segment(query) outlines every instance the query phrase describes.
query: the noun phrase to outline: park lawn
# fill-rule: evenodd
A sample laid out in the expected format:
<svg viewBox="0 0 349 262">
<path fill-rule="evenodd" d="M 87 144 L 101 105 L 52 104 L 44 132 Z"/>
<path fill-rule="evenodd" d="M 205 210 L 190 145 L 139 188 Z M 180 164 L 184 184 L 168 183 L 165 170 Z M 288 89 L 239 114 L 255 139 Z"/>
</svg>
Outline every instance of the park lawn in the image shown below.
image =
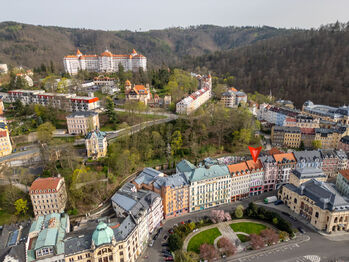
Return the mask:
<svg viewBox="0 0 349 262">
<path fill-rule="evenodd" d="M 241 223 L 236 223 L 230 224 L 230 227 L 236 232 L 243 232 L 249 234 L 260 234 L 261 231 L 267 228 L 265 225 L 257 223 L 251 222 L 239 222 Z"/>
<path fill-rule="evenodd" d="M 193 251 L 197 253 L 199 253 L 200 246 L 205 243 L 210 244 L 214 244 L 214 240 L 221 235 L 220 231 L 216 227 L 201 232 L 191 238 L 188 244 L 187 250 L 189 251 Z"/>
<path fill-rule="evenodd" d="M 242 243 L 249 241 L 251 239 L 247 236 L 242 234 L 237 234 L 237 236 Z"/>
</svg>

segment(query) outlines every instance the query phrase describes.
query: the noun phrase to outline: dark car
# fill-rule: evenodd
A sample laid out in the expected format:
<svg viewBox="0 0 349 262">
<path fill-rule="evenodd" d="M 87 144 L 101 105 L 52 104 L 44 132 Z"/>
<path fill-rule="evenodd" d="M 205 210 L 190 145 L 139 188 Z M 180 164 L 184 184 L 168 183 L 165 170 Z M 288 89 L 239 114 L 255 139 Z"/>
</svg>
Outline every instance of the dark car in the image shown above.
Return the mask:
<svg viewBox="0 0 349 262">
<path fill-rule="evenodd" d="M 164 260 L 167 261 L 174 261 L 173 257 L 164 257 Z"/>
<path fill-rule="evenodd" d="M 274 204 L 274 205 L 278 205 L 283 204 L 283 201 L 279 199 L 280 200 L 275 201 Z"/>
<path fill-rule="evenodd" d="M 160 246 L 164 247 L 168 247 L 168 243 L 164 243 Z"/>
<path fill-rule="evenodd" d="M 153 240 L 156 240 L 157 239 L 159 235 L 157 234 L 155 234 L 153 238 Z"/>
<path fill-rule="evenodd" d="M 172 254 L 168 253 L 163 253 L 163 256 L 166 257 L 173 257 Z"/>
<path fill-rule="evenodd" d="M 164 229 L 161 227 L 158 232 L 158 233 L 162 233 L 160 232 Z"/>
<path fill-rule="evenodd" d="M 166 234 L 163 239 L 166 240 L 167 240 L 168 236 Z"/>
<path fill-rule="evenodd" d="M 168 232 L 169 234 L 173 234 L 174 232 L 174 230 L 173 229 L 169 229 Z"/>
<path fill-rule="evenodd" d="M 296 228 L 298 229 L 300 233 L 305 234 L 306 233 L 304 229 L 300 227 Z"/>
</svg>

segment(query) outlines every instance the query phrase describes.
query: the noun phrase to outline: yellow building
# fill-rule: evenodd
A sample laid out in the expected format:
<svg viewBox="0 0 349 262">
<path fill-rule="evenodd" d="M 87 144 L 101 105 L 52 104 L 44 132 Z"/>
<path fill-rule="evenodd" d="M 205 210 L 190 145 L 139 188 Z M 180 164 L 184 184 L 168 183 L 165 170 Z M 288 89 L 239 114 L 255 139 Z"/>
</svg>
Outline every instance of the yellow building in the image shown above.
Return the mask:
<svg viewBox="0 0 349 262">
<path fill-rule="evenodd" d="M 301 141 L 301 132 L 300 128 L 289 128 L 285 131 L 284 138 L 284 146 L 294 148 L 299 148 Z"/>
<path fill-rule="evenodd" d="M 5 121 L 4 120 L 0 120 L 0 157 L 2 157 L 8 155 L 12 153 L 12 147 L 9 135 L 8 127 Z"/>
<path fill-rule="evenodd" d="M 67 121 L 68 133 L 72 134 L 81 135 L 79 134 L 86 135 L 89 131 L 93 130 L 98 129 L 100 128 L 99 119 L 98 113 L 90 111 L 85 112 L 81 111 L 77 112 L 75 112 L 71 114 L 66 117 Z"/>
<path fill-rule="evenodd" d="M 107 223 L 100 221 L 92 232 L 89 227 L 86 229 L 72 232 L 67 234 L 64 241 L 65 255 L 65 262 L 74 262 L 78 261 L 85 262 L 135 262 L 141 253 L 142 249 L 138 239 L 138 226 L 130 214 L 121 222 L 115 221 L 111 221 Z"/>
<path fill-rule="evenodd" d="M 294 212 L 300 215 L 308 221 L 312 225 L 319 230 L 329 233 L 339 231 L 349 231 L 349 201 L 342 196 L 337 190 L 334 184 L 321 181 L 319 181 L 325 179 L 321 173 L 314 170 L 314 174 L 308 173 L 300 176 L 293 173 L 290 183 L 283 186 L 278 193 L 278 197 Z"/>
<path fill-rule="evenodd" d="M 314 178 L 318 180 L 319 181 L 323 181 L 324 183 L 327 179 L 327 175 L 323 173 L 321 169 L 310 167 L 305 167 L 303 168 L 297 168 L 292 170 L 290 174 L 289 183 L 295 185 L 295 186 L 299 186 L 304 183 Z"/>
<path fill-rule="evenodd" d="M 85 139 L 85 143 L 87 152 L 87 156 L 92 158 L 97 159 L 101 157 L 105 157 L 107 153 L 107 144 L 106 133 L 98 130 L 93 130 L 95 131 L 90 131 L 87 135 Z"/>
<path fill-rule="evenodd" d="M 313 139 L 321 142 L 321 149 L 333 149 L 337 148 L 340 138 L 341 140 L 342 135 L 335 130 L 333 129 L 319 128 L 315 128 L 315 139 Z"/>
</svg>

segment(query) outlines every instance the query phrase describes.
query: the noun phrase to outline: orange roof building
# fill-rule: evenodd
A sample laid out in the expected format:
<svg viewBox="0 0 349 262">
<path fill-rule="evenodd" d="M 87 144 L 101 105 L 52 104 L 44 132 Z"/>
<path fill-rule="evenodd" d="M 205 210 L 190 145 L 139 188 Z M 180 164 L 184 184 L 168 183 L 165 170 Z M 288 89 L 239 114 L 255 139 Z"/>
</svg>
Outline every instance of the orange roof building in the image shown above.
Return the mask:
<svg viewBox="0 0 349 262">
<path fill-rule="evenodd" d="M 67 200 L 67 196 L 64 178 L 58 177 L 50 177 L 48 178 L 37 178 L 32 184 L 29 190 L 29 195 L 30 195 L 34 213 L 36 217 L 53 213 L 63 213 L 66 205 Z"/>
<path fill-rule="evenodd" d="M 106 50 L 99 55 L 83 55 L 81 51 L 78 49 L 75 55 L 68 55 L 64 57 L 64 67 L 66 72 L 72 75 L 77 74 L 79 70 L 85 70 L 93 72 L 117 72 L 119 69 L 119 64 L 122 64 L 126 71 L 138 71 L 140 67 L 146 72 L 147 58 L 142 55 L 137 53 L 137 52 L 134 48 L 131 54 L 114 54 L 108 50 Z"/>
<path fill-rule="evenodd" d="M 235 175 L 241 175 L 249 172 L 249 169 L 246 163 L 247 162 L 243 162 L 239 163 L 230 165 L 228 165 L 228 167 L 230 174 Z"/>
<path fill-rule="evenodd" d="M 284 153 L 280 154 L 274 154 L 273 156 L 275 160 L 277 163 L 290 162 L 296 162 L 296 160 L 293 154 L 294 153 Z"/>
</svg>

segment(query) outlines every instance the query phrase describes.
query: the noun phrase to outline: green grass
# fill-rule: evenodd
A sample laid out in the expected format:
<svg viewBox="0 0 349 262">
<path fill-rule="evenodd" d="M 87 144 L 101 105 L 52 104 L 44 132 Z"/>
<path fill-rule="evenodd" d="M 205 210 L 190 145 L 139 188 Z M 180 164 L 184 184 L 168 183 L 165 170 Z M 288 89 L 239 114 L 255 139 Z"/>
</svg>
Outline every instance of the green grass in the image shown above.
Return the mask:
<svg viewBox="0 0 349 262">
<path fill-rule="evenodd" d="M 247 236 L 242 234 L 237 234 L 237 236 L 242 243 L 243 241 L 243 243 L 248 241 L 251 239 Z"/>
<path fill-rule="evenodd" d="M 199 253 L 200 246 L 205 243 L 209 244 L 213 244 L 215 239 L 221 235 L 220 230 L 219 232 L 218 228 L 213 228 L 206 230 L 199 233 L 190 239 L 187 250 L 189 251 L 193 251 L 197 253 Z"/>
<path fill-rule="evenodd" d="M 249 234 L 260 234 L 261 231 L 267 228 L 265 225 L 257 223 L 249 222 L 239 222 L 241 223 L 236 223 L 230 224 L 230 227 L 236 232 L 243 232 Z"/>
</svg>

